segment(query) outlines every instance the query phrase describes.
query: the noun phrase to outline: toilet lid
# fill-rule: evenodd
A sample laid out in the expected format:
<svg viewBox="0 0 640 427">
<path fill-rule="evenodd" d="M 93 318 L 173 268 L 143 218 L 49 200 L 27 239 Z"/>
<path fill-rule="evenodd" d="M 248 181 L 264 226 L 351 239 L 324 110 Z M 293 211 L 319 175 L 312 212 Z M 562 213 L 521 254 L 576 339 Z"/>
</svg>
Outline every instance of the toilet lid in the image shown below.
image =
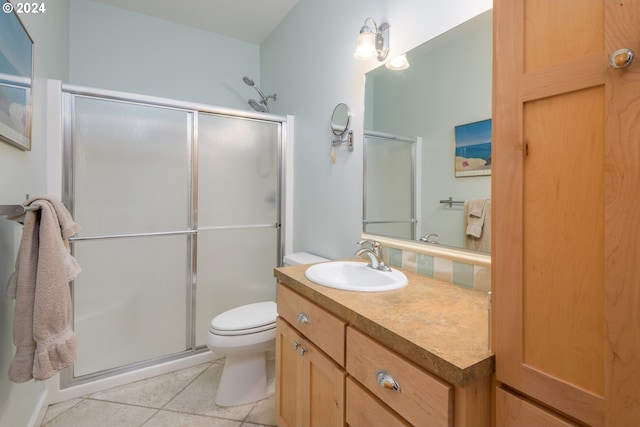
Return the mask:
<svg viewBox="0 0 640 427">
<path fill-rule="evenodd" d="M 227 332 L 232 331 L 263 330 L 269 329 L 274 327 L 276 316 L 277 318 L 277 307 L 275 302 L 269 301 L 240 306 L 222 313 L 212 319 L 210 329 L 213 331 Z"/>
</svg>

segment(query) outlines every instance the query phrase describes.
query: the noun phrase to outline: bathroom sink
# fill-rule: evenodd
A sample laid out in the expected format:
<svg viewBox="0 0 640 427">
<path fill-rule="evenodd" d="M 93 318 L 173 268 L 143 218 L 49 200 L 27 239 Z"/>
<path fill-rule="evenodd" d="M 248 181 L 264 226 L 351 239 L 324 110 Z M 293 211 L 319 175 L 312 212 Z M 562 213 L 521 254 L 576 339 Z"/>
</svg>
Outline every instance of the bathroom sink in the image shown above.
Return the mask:
<svg viewBox="0 0 640 427">
<path fill-rule="evenodd" d="M 407 285 L 408 281 L 406 276 L 400 271 L 393 269 L 389 272 L 385 272 L 373 269 L 364 262 L 350 261 L 332 261 L 313 265 L 308 268 L 305 273 L 306 278 L 315 283 L 325 286 L 343 290 L 367 292 L 385 291 L 397 289 L 401 288 Z"/>
</svg>

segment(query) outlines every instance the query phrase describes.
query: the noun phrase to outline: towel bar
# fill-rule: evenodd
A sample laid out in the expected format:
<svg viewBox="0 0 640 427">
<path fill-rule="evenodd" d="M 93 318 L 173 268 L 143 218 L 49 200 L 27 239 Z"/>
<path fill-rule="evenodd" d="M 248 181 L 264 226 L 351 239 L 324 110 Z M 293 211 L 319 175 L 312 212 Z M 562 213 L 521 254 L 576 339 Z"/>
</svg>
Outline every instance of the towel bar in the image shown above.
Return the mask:
<svg viewBox="0 0 640 427">
<path fill-rule="evenodd" d="M 12 205 L 0 205 L 0 215 L 4 216 L 7 215 L 21 215 L 27 211 L 31 211 L 38 210 L 40 206 L 32 206 Z"/>
<path fill-rule="evenodd" d="M 452 197 L 450 197 L 446 200 L 440 200 L 439 203 L 444 204 L 446 204 L 451 208 L 453 204 L 464 204 L 464 201 L 456 201 L 452 200 Z"/>
</svg>

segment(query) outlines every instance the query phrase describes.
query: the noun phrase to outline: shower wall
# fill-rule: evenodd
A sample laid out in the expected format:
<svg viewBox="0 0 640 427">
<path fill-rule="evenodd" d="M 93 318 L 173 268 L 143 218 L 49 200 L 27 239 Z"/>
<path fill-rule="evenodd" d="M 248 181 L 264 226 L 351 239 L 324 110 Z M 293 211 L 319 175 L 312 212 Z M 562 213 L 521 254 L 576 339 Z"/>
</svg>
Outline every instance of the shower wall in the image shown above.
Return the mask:
<svg viewBox="0 0 640 427">
<path fill-rule="evenodd" d="M 74 254 L 83 270 L 73 284 L 74 326 L 78 338 L 79 358 L 64 382 L 67 386 L 195 353 L 203 349 L 209 322 L 215 315 L 235 306 L 263 300 L 275 300 L 275 280 L 272 273 L 281 258 L 280 220 L 283 120 L 263 118 L 238 112 L 198 106 L 186 108 L 184 104 L 119 94 L 113 96 L 69 90 L 64 96 L 67 111 L 64 150 L 64 199 L 83 230 L 71 241 Z"/>
</svg>

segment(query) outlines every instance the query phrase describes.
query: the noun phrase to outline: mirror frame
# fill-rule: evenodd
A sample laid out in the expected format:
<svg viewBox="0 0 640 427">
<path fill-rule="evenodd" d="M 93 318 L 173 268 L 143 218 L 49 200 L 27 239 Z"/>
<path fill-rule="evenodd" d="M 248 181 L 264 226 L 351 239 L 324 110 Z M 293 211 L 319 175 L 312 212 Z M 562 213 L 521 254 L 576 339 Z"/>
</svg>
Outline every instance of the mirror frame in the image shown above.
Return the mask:
<svg viewBox="0 0 640 427">
<path fill-rule="evenodd" d="M 348 105 L 344 103 L 338 103 L 334 108 L 332 113 L 330 126 L 332 131 L 335 136 L 341 136 L 345 134 L 349 128 L 350 123 L 352 115 L 350 109 Z M 346 123 L 342 124 L 344 120 L 342 115 L 346 115 Z M 340 111 L 344 108 L 344 112 Z"/>
</svg>

